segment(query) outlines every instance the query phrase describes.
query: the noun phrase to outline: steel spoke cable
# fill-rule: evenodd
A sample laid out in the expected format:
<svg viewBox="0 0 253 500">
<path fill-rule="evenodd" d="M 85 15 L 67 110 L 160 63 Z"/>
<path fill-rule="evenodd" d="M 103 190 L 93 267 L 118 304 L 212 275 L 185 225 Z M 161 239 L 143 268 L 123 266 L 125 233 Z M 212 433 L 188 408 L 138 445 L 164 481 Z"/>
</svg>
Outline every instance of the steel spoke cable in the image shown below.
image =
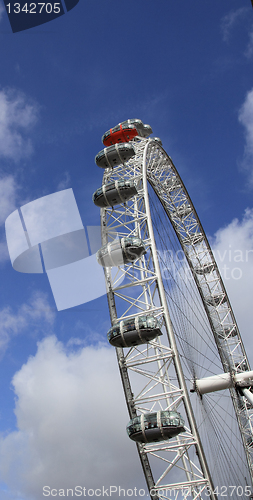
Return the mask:
<svg viewBox="0 0 253 500">
<path fill-rule="evenodd" d="M 204 313 L 203 309 L 201 313 L 203 320 L 204 318 L 205 323 L 207 324 L 207 320 L 205 315 L 204 317 Z M 213 343 L 213 339 L 210 335 L 210 339 Z M 198 309 L 199 307 L 199 299 L 198 301 Z M 207 327 L 208 329 L 209 325 L 207 325 Z M 200 313 L 200 309 L 198 312 Z M 176 282 L 177 286 L 178 286 L 178 285 Z M 164 244 L 165 246 L 165 243 Z"/>
<path fill-rule="evenodd" d="M 238 450 L 233 446 L 234 451 L 238 457 L 234 465 L 231 459 L 231 454 L 230 450 L 226 451 L 225 445 L 227 447 L 230 441 L 227 435 L 227 441 L 224 441 L 224 435 L 221 431 L 221 427 L 216 424 L 215 419 L 212 413 L 210 415 L 210 423 L 211 423 L 214 435 L 212 436 L 210 443 L 214 444 L 217 443 L 217 448 L 212 456 L 218 460 L 219 460 L 216 467 L 215 469 L 217 473 L 220 469 L 223 470 L 224 464 L 228 461 L 231 470 L 233 474 L 233 480 L 237 479 L 239 485 L 240 477 L 238 474 L 238 460 L 242 460 L 242 455 L 238 455 Z M 222 453 L 222 457 L 219 459 L 219 457 Z M 238 439 L 237 435 L 234 436 Z M 215 436 L 216 440 L 215 442 L 214 436 Z"/>
</svg>

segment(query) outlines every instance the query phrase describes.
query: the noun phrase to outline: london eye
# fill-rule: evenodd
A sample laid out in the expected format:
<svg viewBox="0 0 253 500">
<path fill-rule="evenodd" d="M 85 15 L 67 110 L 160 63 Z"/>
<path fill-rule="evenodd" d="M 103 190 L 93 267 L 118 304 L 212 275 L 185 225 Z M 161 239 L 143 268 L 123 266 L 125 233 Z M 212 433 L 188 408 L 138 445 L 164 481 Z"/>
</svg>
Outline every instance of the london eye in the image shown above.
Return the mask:
<svg viewBox="0 0 253 500">
<path fill-rule="evenodd" d="M 225 496 L 234 499 L 251 497 L 253 473 L 253 431 L 252 427 L 253 409 L 253 376 L 231 305 L 206 235 L 185 186 L 171 159 L 164 150 L 160 138 L 150 137 L 153 129 L 136 119 L 123 122 L 106 132 L 102 138 L 105 148 L 96 155 L 96 164 L 104 169 L 102 184 L 93 195 L 93 201 L 101 210 L 102 247 L 97 253 L 97 260 L 104 268 L 111 323 L 107 339 L 115 348 L 130 419 L 126 429 L 130 439 L 136 443 L 150 495 L 154 499 L 216 499 Z"/>
</svg>

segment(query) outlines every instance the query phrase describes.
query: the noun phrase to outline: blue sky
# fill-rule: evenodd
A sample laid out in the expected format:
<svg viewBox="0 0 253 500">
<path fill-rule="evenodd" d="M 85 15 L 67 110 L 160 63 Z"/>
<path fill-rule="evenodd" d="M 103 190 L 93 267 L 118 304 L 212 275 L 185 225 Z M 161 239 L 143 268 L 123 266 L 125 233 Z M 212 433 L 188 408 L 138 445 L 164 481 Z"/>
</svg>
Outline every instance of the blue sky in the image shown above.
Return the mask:
<svg viewBox="0 0 253 500">
<path fill-rule="evenodd" d="M 191 0 L 130 0 L 126 3 L 114 0 L 81 1 L 73 10 L 53 22 L 13 35 L 1 1 L 0 6 L 0 224 L 0 294 L 0 393 L 0 454 L 1 500 L 41 500 L 44 483 L 56 488 L 83 484 L 90 488 L 107 484 L 120 484 L 124 487 L 145 487 L 135 448 L 124 432 L 128 420 L 113 349 L 106 345 L 105 334 L 110 325 L 106 296 L 67 311 L 57 312 L 47 276 L 17 273 L 12 269 L 6 246 L 4 222 L 8 215 L 23 204 L 65 188 L 73 188 L 84 226 L 99 225 L 99 210 L 92 204 L 91 195 L 102 182 L 102 171 L 94 164 L 94 157 L 102 148 L 101 137 L 105 131 L 128 118 L 139 118 L 152 126 L 154 134 L 162 139 L 164 148 L 172 158 L 188 190 L 220 264 L 222 273 L 225 263 L 231 269 L 224 279 L 251 359 L 252 298 L 253 202 L 253 13 L 250 0 Z M 242 272 L 238 280 L 231 273 L 238 266 Z M 234 261 L 237 250 L 242 252 L 241 262 Z M 101 430 L 101 414 L 105 431 Z"/>
</svg>

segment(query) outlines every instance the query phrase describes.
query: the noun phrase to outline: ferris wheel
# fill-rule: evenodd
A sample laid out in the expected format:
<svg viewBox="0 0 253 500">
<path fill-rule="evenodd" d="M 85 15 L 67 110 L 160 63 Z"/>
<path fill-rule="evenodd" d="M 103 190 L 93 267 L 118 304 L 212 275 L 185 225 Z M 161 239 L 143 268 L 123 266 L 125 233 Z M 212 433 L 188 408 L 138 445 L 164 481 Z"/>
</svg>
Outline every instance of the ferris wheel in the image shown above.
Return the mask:
<svg viewBox="0 0 253 500">
<path fill-rule="evenodd" d="M 160 499 L 252 498 L 253 462 L 253 377 L 231 305 L 205 233 L 186 189 L 171 159 L 163 149 L 159 138 L 149 137 L 153 130 L 138 119 L 124 121 L 101 137 L 105 147 L 96 157 L 96 164 L 105 169 L 102 185 L 93 195 L 93 201 L 101 210 L 102 247 L 97 253 L 97 261 L 104 267 L 109 308 L 112 326 L 108 333 L 108 341 L 115 347 L 130 419 L 127 428 L 128 435 L 136 444 L 151 498 Z"/>
</svg>

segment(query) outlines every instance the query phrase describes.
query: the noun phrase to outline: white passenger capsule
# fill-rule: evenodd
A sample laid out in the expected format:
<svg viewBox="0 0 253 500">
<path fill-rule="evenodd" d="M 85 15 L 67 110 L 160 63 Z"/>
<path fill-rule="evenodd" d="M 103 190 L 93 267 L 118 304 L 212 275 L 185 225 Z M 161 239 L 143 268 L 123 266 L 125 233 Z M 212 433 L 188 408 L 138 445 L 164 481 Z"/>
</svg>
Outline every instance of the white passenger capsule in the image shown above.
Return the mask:
<svg viewBox="0 0 253 500">
<path fill-rule="evenodd" d="M 143 124 L 143 122 L 139 119 L 130 119 L 123 122 L 122 121 L 122 126 L 126 125 L 133 125 L 136 129 L 138 133 L 139 136 L 147 138 L 145 137 L 148 137 L 153 132 L 151 127 L 147 124 Z"/>
<path fill-rule="evenodd" d="M 122 320 L 113 325 L 109 330 L 107 334 L 108 340 L 110 344 L 116 347 L 129 347 L 146 343 L 151 340 L 152 340 L 158 336 L 162 335 L 157 319 L 152 315 L 148 315 L 136 316 Z"/>
<path fill-rule="evenodd" d="M 130 199 L 137 194 L 137 190 L 135 185 L 134 180 L 130 179 L 131 180 L 126 180 L 117 180 L 104 185 L 96 190 L 92 197 L 93 201 L 96 206 L 103 207 L 114 206 L 125 202 Z"/>
<path fill-rule="evenodd" d="M 145 244 L 140 238 L 136 237 L 122 237 L 124 238 L 117 239 L 103 246 L 96 254 L 98 263 L 104 267 L 108 267 L 119 266 L 128 263 L 133 262 L 139 258 L 146 253 Z"/>
<path fill-rule="evenodd" d="M 140 443 L 147 443 L 161 441 L 170 439 L 185 431 L 183 419 L 179 413 L 175 411 L 163 411 L 161 410 L 154 413 L 146 413 L 131 419 L 127 427 L 127 432 L 130 439 Z"/>
<path fill-rule="evenodd" d="M 96 155 L 95 159 L 96 165 L 102 168 L 107 168 L 111 167 L 112 168 L 127 161 L 136 154 L 132 145 L 127 143 L 123 143 L 121 144 L 116 144 L 103 149 Z"/>
</svg>

